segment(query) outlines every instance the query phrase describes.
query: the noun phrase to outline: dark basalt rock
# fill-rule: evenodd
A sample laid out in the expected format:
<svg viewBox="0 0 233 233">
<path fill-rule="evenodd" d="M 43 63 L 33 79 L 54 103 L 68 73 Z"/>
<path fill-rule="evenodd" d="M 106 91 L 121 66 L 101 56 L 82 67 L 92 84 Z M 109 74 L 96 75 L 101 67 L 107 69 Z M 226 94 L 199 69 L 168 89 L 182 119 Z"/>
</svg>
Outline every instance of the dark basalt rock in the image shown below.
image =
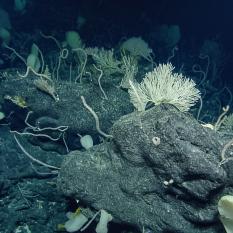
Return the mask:
<svg viewBox="0 0 233 233">
<path fill-rule="evenodd" d="M 93 147 L 91 150 L 83 152 L 73 151 L 64 161 L 58 179 L 58 187 L 64 194 L 83 201 L 96 210 L 103 209 L 112 214 L 114 221 L 129 224 L 142 231 L 143 227 L 157 233 L 219 233 L 224 231 L 222 225 L 218 219 L 217 202 L 222 193 L 227 182 L 227 172 L 219 165 L 222 146 L 219 137 L 215 132 L 200 125 L 192 116 L 180 112 L 174 107 L 167 105 L 160 105 L 141 113 L 137 112 L 124 116 L 117 121 L 112 128 L 113 140 Z"/>
</svg>

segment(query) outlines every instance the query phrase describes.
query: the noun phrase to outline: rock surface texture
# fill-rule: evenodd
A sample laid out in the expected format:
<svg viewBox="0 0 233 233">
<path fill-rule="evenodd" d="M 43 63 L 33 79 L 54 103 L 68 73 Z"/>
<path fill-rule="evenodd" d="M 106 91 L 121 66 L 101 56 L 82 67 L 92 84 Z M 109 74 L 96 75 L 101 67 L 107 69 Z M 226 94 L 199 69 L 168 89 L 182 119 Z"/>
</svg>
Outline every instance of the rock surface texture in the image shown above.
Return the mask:
<svg viewBox="0 0 233 233">
<path fill-rule="evenodd" d="M 141 113 L 135 112 L 124 116 L 113 125 L 111 132 L 113 138 L 110 142 L 106 142 L 96 146 L 85 152 L 73 151 L 64 161 L 58 179 L 58 187 L 64 194 L 83 201 L 90 207 L 97 210 L 103 209 L 112 214 L 114 221 L 131 225 L 140 231 L 144 228 L 157 233 L 210 233 L 225 232 L 218 218 L 217 203 L 228 181 L 227 172 L 224 166 L 219 166 L 222 145 L 216 133 L 200 125 L 192 116 L 180 112 L 172 106 L 160 105 Z"/>
</svg>

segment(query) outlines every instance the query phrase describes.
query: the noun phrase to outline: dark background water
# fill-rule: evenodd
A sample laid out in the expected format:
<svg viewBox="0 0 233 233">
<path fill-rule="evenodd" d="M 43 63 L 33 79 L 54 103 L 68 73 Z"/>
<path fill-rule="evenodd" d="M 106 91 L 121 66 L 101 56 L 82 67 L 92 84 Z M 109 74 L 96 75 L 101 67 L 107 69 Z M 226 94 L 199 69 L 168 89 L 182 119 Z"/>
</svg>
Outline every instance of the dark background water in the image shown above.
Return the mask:
<svg viewBox="0 0 233 233">
<path fill-rule="evenodd" d="M 90 45 L 110 47 L 115 47 L 123 37 L 140 36 L 150 42 L 150 36 L 158 25 L 164 24 L 173 25 L 179 25 L 181 32 L 181 40 L 186 42 L 186 49 L 197 48 L 207 39 L 217 38 L 227 55 L 228 59 L 224 69 L 224 78 L 230 86 L 232 78 L 231 72 L 233 45 L 233 2 L 229 0 L 225 0 L 221 1 L 217 0 L 177 0 L 173 1 L 165 0 L 143 0 L 139 1 L 127 0 L 119 0 L 115 1 L 105 0 L 50 0 L 28 1 L 24 13 L 19 13 L 14 11 L 14 1 L 2 0 L 0 3 L 3 8 L 9 12 L 12 23 L 12 30 L 19 32 L 33 33 L 37 30 L 41 30 L 46 33 L 60 32 L 75 29 L 77 16 L 85 17 L 86 23 L 79 32 L 86 44 Z M 153 42 L 151 46 L 153 49 Z"/>
</svg>

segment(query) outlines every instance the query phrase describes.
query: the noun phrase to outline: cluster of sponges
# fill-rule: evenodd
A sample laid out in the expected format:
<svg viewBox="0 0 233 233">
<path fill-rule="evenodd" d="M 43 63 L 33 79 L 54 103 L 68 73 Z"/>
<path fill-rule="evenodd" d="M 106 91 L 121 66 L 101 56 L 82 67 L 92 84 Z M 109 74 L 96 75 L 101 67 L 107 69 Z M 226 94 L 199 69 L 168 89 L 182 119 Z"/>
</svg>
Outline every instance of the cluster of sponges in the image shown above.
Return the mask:
<svg viewBox="0 0 233 233">
<path fill-rule="evenodd" d="M 99 221 L 95 229 L 96 233 L 107 233 L 108 231 L 108 222 L 109 222 L 113 219 L 111 214 L 107 213 L 106 211 L 102 209 L 97 212 L 92 218 L 89 222 L 88 219 L 83 213 L 81 213 L 81 208 L 79 208 L 73 213 L 69 212 L 67 213 L 68 221 L 65 222 L 65 224 L 60 224 L 59 227 L 58 225 L 59 229 L 64 229 L 68 232 L 84 231 L 97 216 L 97 215 L 101 214 L 100 215 Z"/>
</svg>

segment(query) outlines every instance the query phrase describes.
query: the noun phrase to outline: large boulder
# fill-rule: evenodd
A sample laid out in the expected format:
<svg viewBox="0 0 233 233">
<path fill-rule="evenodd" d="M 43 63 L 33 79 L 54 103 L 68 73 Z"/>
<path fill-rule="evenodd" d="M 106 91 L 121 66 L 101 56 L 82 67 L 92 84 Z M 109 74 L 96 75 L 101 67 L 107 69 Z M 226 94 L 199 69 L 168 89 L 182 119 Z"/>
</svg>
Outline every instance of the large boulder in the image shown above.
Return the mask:
<svg viewBox="0 0 233 233">
<path fill-rule="evenodd" d="M 82 201 L 95 210 L 103 209 L 112 214 L 114 221 L 131 225 L 140 231 L 144 228 L 157 233 L 211 233 L 224 232 L 218 217 L 217 202 L 223 191 L 224 187 L 228 183 L 227 174 L 223 167 L 219 165 L 222 146 L 216 133 L 202 126 L 191 115 L 182 113 L 170 105 L 160 105 L 143 112 L 134 112 L 121 118 L 113 126 L 111 132 L 113 139 L 109 142 L 102 143 L 85 152 L 75 151 L 68 155 L 62 165 L 58 179 L 58 189 L 66 195 Z"/>
</svg>

